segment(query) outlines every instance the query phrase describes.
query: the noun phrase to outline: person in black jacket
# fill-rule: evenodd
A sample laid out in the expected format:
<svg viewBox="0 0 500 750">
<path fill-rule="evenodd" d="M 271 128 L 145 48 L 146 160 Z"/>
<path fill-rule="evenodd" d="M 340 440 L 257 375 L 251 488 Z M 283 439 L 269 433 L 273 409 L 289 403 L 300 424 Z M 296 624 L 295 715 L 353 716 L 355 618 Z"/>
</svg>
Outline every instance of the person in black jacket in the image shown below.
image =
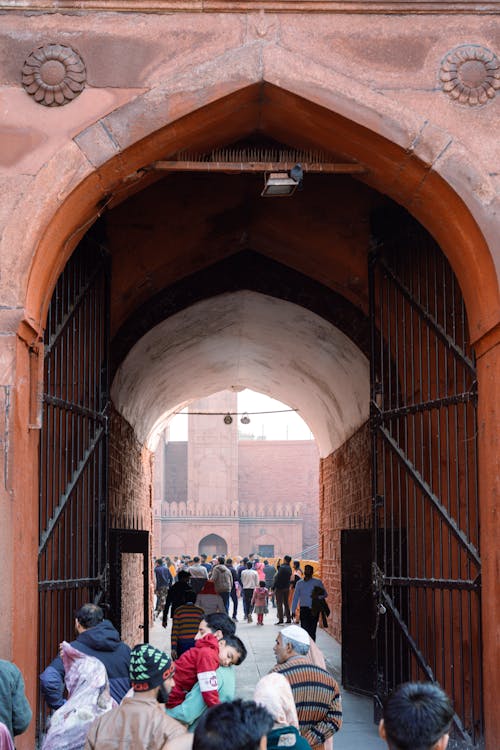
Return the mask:
<svg viewBox="0 0 500 750">
<path fill-rule="evenodd" d="M 277 610 L 278 620 L 275 624 L 283 624 L 283 614 L 285 614 L 287 624 L 291 624 L 291 616 L 288 598 L 292 574 L 292 570 L 290 564 L 292 558 L 288 555 L 284 555 L 284 561 L 280 566 L 277 572 L 274 580 L 273 589 L 275 593 Z"/>
<path fill-rule="evenodd" d="M 95 657 L 101 661 L 106 669 L 109 680 L 111 695 L 119 704 L 130 688 L 129 672 L 130 652 L 130 647 L 121 641 L 119 634 L 110 621 L 104 618 L 103 610 L 99 606 L 90 603 L 83 605 L 75 614 L 75 628 L 78 637 L 69 644 L 86 655 Z M 41 690 L 48 705 L 56 710 L 65 703 L 64 692 L 64 666 L 59 654 L 44 671 L 40 676 Z"/>
<path fill-rule="evenodd" d="M 183 570 L 179 570 L 177 577 L 177 581 L 169 590 L 163 611 L 163 617 L 162 621 L 163 627 L 167 627 L 169 609 L 171 609 L 171 616 L 172 619 L 176 608 L 184 604 L 186 600 L 186 593 L 192 593 L 193 589 L 190 583 L 191 579 L 189 571 Z"/>
</svg>

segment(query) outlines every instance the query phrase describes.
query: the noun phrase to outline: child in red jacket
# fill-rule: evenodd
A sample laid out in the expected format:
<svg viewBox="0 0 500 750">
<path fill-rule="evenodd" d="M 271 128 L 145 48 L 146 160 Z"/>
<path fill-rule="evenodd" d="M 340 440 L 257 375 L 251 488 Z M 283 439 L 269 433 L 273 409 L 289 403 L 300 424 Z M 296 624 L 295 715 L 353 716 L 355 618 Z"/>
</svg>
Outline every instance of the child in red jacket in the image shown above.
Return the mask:
<svg viewBox="0 0 500 750">
<path fill-rule="evenodd" d="M 220 703 L 219 699 L 216 670 L 220 666 L 240 665 L 246 656 L 246 648 L 238 637 L 229 635 L 219 641 L 211 632 L 195 640 L 195 645 L 179 657 L 175 663 L 175 685 L 170 694 L 167 704 L 167 708 L 172 708 L 182 703 L 186 695 L 198 680 L 203 700 L 208 707 Z"/>
</svg>

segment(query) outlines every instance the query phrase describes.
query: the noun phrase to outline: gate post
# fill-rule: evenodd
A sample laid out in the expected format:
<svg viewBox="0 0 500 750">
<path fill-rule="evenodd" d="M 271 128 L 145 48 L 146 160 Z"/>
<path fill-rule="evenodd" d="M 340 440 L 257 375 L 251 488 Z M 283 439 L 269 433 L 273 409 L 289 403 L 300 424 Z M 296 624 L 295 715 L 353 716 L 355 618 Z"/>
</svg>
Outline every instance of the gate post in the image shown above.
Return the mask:
<svg viewBox="0 0 500 750">
<path fill-rule="evenodd" d="M 17 750 L 32 750 L 35 740 L 37 677 L 36 649 L 38 625 L 37 558 L 38 536 L 38 455 L 39 430 L 36 417 L 38 412 L 40 341 L 38 332 L 25 322 L 11 319 L 11 330 L 3 330 L 4 336 L 0 337 L 0 444 L 3 450 L 0 465 L 0 547 L 2 551 L 0 652 L 3 658 L 14 661 L 23 674 L 27 696 L 33 712 L 33 718 L 26 732 L 16 738 Z"/>
<path fill-rule="evenodd" d="M 479 392 L 478 412 L 479 476 L 480 515 L 481 519 L 480 535 L 482 562 L 482 583 L 483 683 L 486 750 L 497 750 L 500 742 L 500 712 L 498 708 L 498 694 L 500 690 L 500 673 L 498 666 L 500 643 L 500 550 L 498 541 L 500 537 L 500 455 L 499 447 L 500 403 L 498 385 L 500 381 L 500 326 L 476 343 Z"/>
</svg>

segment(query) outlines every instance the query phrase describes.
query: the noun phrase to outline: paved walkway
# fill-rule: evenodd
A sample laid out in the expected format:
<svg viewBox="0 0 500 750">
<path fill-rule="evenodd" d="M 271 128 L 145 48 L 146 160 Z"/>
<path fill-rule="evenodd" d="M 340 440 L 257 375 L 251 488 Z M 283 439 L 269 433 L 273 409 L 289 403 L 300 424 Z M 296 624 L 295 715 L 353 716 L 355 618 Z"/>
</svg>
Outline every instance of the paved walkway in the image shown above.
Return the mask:
<svg viewBox="0 0 500 750">
<path fill-rule="evenodd" d="M 254 686 L 263 675 L 267 674 L 275 663 L 273 647 L 279 627 L 274 625 L 276 618 L 275 610 L 271 609 L 270 613 L 265 616 L 265 623 L 263 627 L 257 627 L 255 623 L 237 622 L 237 634 L 244 642 L 248 650 L 248 655 L 244 663 L 236 669 L 237 697 L 252 698 Z M 373 719 L 372 700 L 343 691 L 343 726 L 334 739 L 334 750 L 387 750 L 387 746 L 379 739 Z M 317 643 L 324 655 L 329 669 L 340 684 L 340 672 L 341 656 L 340 645 L 323 630 L 318 629 Z M 159 624 L 155 624 L 150 631 L 150 641 L 156 646 L 170 652 L 170 627 L 164 630 Z"/>
</svg>

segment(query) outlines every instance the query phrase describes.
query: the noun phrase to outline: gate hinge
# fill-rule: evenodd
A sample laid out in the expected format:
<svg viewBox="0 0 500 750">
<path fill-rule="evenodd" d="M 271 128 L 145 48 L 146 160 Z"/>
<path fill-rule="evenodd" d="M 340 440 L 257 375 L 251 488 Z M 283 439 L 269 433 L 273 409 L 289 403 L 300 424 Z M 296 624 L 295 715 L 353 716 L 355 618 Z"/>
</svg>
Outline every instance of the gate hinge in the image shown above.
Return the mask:
<svg viewBox="0 0 500 750">
<path fill-rule="evenodd" d="M 376 639 L 378 633 L 380 620 L 380 615 L 386 614 L 386 609 L 382 601 L 382 594 L 385 578 L 384 574 L 377 564 L 376 562 L 372 562 L 372 590 L 375 601 L 375 623 L 374 630 L 371 636 L 372 640 Z"/>
<path fill-rule="evenodd" d="M 108 561 L 105 565 L 99 577 L 100 581 L 100 590 L 105 598 L 106 598 L 109 591 L 109 584 L 110 566 Z"/>
<path fill-rule="evenodd" d="M 378 405 L 374 401 L 370 401 L 370 428 L 372 432 L 376 432 L 383 422 L 382 413 Z"/>
</svg>

